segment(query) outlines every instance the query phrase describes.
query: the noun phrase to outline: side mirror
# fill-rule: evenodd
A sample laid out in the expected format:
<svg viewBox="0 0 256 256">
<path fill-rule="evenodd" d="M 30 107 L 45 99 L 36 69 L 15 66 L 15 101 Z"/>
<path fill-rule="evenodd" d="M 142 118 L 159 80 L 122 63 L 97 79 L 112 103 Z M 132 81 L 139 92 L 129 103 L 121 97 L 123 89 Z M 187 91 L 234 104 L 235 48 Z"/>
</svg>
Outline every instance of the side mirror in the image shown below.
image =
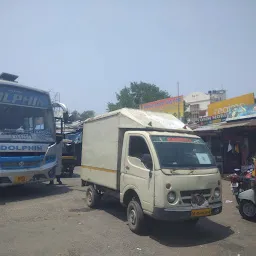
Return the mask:
<svg viewBox="0 0 256 256">
<path fill-rule="evenodd" d="M 56 143 L 58 144 L 63 140 L 63 136 L 60 134 L 56 134 Z"/>
<path fill-rule="evenodd" d="M 143 154 L 142 159 L 141 157 L 141 161 L 151 172 L 153 168 L 153 164 L 152 159 L 150 154 Z"/>
</svg>

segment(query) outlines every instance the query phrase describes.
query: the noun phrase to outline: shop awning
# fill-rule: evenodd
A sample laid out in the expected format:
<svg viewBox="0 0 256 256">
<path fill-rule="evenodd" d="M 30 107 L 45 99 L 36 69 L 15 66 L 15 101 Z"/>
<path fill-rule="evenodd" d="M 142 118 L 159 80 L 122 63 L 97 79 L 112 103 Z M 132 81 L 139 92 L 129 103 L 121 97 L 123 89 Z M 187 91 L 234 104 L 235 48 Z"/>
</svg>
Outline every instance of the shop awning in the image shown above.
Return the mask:
<svg viewBox="0 0 256 256">
<path fill-rule="evenodd" d="M 256 126 L 256 119 L 248 119 L 246 120 L 231 122 L 222 123 L 222 124 L 219 129 L 235 128 L 238 127 L 251 127 Z"/>
<path fill-rule="evenodd" d="M 212 131 L 214 132 L 220 130 L 220 128 L 223 123 L 219 123 L 215 124 L 204 126 L 199 127 L 194 130 L 194 132 L 212 132 Z"/>
</svg>

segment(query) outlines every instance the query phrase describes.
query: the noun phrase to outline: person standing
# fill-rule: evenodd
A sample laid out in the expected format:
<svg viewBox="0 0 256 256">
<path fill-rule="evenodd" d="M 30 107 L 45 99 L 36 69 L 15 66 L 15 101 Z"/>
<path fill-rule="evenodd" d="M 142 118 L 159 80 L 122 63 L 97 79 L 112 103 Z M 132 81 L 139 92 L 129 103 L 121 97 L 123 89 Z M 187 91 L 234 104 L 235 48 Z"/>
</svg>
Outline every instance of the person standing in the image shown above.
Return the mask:
<svg viewBox="0 0 256 256">
<path fill-rule="evenodd" d="M 62 151 L 63 143 L 63 139 L 62 135 L 57 135 L 58 140 L 57 138 L 56 152 L 57 162 L 56 171 L 55 173 L 56 179 L 59 185 L 62 185 L 62 182 L 60 178 L 61 178 L 62 166 Z M 52 185 L 54 184 L 54 180 L 51 180 L 50 183 L 50 185 Z"/>
</svg>

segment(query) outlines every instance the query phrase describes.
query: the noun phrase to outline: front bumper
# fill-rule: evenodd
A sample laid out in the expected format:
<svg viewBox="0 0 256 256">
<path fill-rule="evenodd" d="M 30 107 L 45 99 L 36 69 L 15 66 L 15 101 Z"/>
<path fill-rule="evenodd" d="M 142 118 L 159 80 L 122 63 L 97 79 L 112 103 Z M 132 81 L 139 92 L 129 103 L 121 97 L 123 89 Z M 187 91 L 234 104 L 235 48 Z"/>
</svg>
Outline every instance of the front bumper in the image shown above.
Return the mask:
<svg viewBox="0 0 256 256">
<path fill-rule="evenodd" d="M 39 183 L 52 180 L 56 177 L 55 176 L 57 162 L 55 161 L 56 162 L 49 163 L 37 168 L 22 169 L 18 169 L 6 170 L 0 169 L 0 187 L 4 187 L 16 185 L 20 184 L 33 183 Z"/>
<path fill-rule="evenodd" d="M 159 220 L 170 221 L 179 221 L 192 219 L 191 212 L 193 210 L 198 210 L 202 208 L 194 208 L 191 206 L 176 206 L 178 207 L 166 208 L 159 208 L 155 207 L 153 213 L 152 217 Z M 211 216 L 219 214 L 222 212 L 222 204 L 220 201 L 219 203 L 209 204 L 211 205 L 207 208 L 211 208 Z M 205 216 L 200 216 L 203 217 Z"/>
</svg>

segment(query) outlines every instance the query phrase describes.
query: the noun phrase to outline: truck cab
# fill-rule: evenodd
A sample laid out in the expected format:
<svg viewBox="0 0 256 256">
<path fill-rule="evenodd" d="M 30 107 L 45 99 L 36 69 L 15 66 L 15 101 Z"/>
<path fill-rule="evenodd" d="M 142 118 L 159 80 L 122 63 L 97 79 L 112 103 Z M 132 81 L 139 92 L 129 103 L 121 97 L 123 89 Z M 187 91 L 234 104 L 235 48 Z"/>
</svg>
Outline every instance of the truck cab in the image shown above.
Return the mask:
<svg viewBox="0 0 256 256">
<path fill-rule="evenodd" d="M 157 219 L 166 220 L 192 220 L 196 222 L 199 217 L 218 214 L 222 211 L 221 194 L 221 178 L 213 157 L 203 140 L 194 135 L 163 132 L 129 131 L 125 133 L 123 145 L 122 156 L 120 186 L 120 201 L 128 206 L 132 196 L 136 197 L 143 210 L 144 213 Z M 132 213 L 132 209 L 128 213 L 128 218 Z"/>
</svg>

